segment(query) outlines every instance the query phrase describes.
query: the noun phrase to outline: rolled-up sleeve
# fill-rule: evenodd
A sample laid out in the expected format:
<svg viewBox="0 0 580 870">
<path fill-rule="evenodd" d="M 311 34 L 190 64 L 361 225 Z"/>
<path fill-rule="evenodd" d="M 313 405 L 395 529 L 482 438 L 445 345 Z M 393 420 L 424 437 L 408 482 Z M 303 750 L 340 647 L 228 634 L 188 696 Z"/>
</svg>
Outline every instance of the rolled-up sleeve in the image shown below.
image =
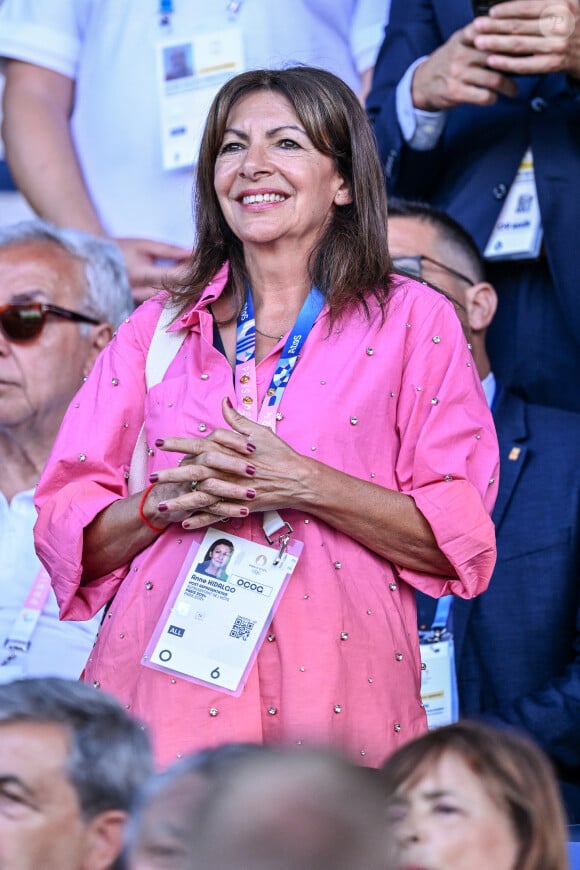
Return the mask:
<svg viewBox="0 0 580 870">
<path fill-rule="evenodd" d="M 446 298 L 431 295 L 433 305 L 409 315 L 408 330 L 414 332 L 413 340 L 409 341 L 398 411 L 398 428 L 401 444 L 395 472 L 401 491 L 411 496 L 431 527 L 438 545 L 456 571 L 457 576 L 438 580 L 405 568 L 399 568 L 401 578 L 416 588 L 435 596 L 452 593 L 468 599 L 484 591 L 490 580 L 496 557 L 494 528 L 490 515 L 496 499 L 499 470 L 499 453 L 494 424 L 479 379 L 468 343 L 452 305 Z"/>
<path fill-rule="evenodd" d="M 44 0 L 13 0 L 4 4 L 0 3 L 0 56 L 18 60 L 44 67 L 75 80 L 82 50 L 83 24 L 79 4 L 66 0 L 50 0 L 50 4 Z"/>
</svg>

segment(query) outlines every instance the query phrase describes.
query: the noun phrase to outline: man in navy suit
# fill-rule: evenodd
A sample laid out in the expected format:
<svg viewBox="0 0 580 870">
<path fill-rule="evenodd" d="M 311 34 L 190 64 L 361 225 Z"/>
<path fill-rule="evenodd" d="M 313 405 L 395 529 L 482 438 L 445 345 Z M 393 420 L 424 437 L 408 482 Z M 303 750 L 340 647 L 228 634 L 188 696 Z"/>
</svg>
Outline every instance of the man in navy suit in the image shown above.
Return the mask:
<svg viewBox="0 0 580 870">
<path fill-rule="evenodd" d="M 501 467 L 497 502 L 493 514 L 497 538 L 497 563 L 488 591 L 472 601 L 453 600 L 452 614 L 460 716 L 482 716 L 500 726 L 514 726 L 529 733 L 550 756 L 556 767 L 571 822 L 580 823 L 580 414 L 527 403 L 495 381 L 486 350 L 486 332 L 496 310 L 497 295 L 485 278 L 481 259 L 472 240 L 454 220 L 428 206 L 395 201 L 390 206 L 389 243 L 396 268 L 410 270 L 452 295 L 464 308 L 471 335 L 474 361 L 493 412 L 500 448 Z M 419 628 L 432 626 L 436 601 L 418 595 Z"/>
<path fill-rule="evenodd" d="M 580 198 L 580 0 L 508 0 L 492 7 L 489 15 L 474 17 L 471 0 L 392 0 L 390 16 L 367 104 L 385 168 L 389 192 L 401 197 L 425 200 L 451 214 L 473 236 L 481 253 L 487 252 L 488 275 L 499 291 L 499 309 L 487 342 L 491 358 L 502 381 L 533 402 L 580 411 L 580 392 L 577 375 L 580 370 L 580 294 L 578 290 L 578 202 Z"/>
</svg>

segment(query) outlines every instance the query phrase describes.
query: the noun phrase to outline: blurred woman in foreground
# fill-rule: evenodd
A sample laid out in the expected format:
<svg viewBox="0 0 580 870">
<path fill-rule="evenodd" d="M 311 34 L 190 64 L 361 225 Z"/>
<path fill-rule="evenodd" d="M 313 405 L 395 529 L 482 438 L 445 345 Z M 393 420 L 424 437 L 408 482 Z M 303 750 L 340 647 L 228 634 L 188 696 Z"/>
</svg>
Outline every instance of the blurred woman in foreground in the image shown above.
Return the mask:
<svg viewBox="0 0 580 870">
<path fill-rule="evenodd" d="M 479 723 L 461 721 L 452 725 L 434 730 L 404 746 L 385 762 L 382 773 L 389 795 L 391 830 L 398 854 L 397 870 L 568 870 L 564 813 L 555 778 L 547 758 L 530 740 L 512 732 L 500 731 Z"/>
</svg>

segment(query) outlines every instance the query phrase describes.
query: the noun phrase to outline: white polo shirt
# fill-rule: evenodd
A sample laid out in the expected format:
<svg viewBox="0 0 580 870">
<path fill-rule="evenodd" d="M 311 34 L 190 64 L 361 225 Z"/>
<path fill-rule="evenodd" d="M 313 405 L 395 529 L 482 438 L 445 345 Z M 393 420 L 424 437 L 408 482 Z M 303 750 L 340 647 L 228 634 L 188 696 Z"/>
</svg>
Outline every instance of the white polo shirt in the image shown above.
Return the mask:
<svg viewBox="0 0 580 870">
<path fill-rule="evenodd" d="M 193 239 L 192 197 L 193 169 L 163 170 L 156 68 L 156 45 L 160 36 L 160 0 L 8 0 L 0 5 L 0 56 L 15 58 L 49 68 L 77 81 L 72 130 L 85 181 L 106 230 L 112 236 L 142 237 L 191 246 Z M 247 68 L 272 67 L 301 63 L 324 67 L 342 77 L 356 91 L 360 85 L 359 73 L 373 65 L 383 37 L 388 4 L 385 0 L 294 0 L 290 3 L 267 0 L 243 0 L 234 19 L 242 31 Z M 175 2 L 171 28 L 174 35 L 227 26 L 232 17 L 226 0 L 182 0 Z"/>
</svg>

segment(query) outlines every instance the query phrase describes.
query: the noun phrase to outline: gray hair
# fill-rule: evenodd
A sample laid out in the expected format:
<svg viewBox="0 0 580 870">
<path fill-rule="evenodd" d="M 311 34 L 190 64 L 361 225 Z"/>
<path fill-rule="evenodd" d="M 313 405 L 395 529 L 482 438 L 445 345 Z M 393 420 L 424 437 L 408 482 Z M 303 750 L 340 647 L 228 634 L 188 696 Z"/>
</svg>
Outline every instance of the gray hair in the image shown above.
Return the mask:
<svg viewBox="0 0 580 870">
<path fill-rule="evenodd" d="M 0 685 L 0 725 L 24 722 L 61 725 L 69 735 L 70 744 L 65 774 L 77 793 L 83 818 L 87 821 L 104 811 L 112 809 L 128 811 L 138 791 L 153 770 L 152 754 L 149 739 L 142 725 L 128 714 L 113 697 L 84 683 L 55 677 L 18 680 Z"/>
<path fill-rule="evenodd" d="M 38 218 L 0 227 L 0 249 L 17 244 L 29 242 L 48 242 L 59 246 L 73 256 L 82 261 L 86 281 L 85 296 L 82 302 L 86 314 L 93 315 L 102 322 L 112 323 L 116 328 L 134 309 L 129 281 L 120 249 L 112 241 L 77 230 L 59 228 Z"/>
</svg>

